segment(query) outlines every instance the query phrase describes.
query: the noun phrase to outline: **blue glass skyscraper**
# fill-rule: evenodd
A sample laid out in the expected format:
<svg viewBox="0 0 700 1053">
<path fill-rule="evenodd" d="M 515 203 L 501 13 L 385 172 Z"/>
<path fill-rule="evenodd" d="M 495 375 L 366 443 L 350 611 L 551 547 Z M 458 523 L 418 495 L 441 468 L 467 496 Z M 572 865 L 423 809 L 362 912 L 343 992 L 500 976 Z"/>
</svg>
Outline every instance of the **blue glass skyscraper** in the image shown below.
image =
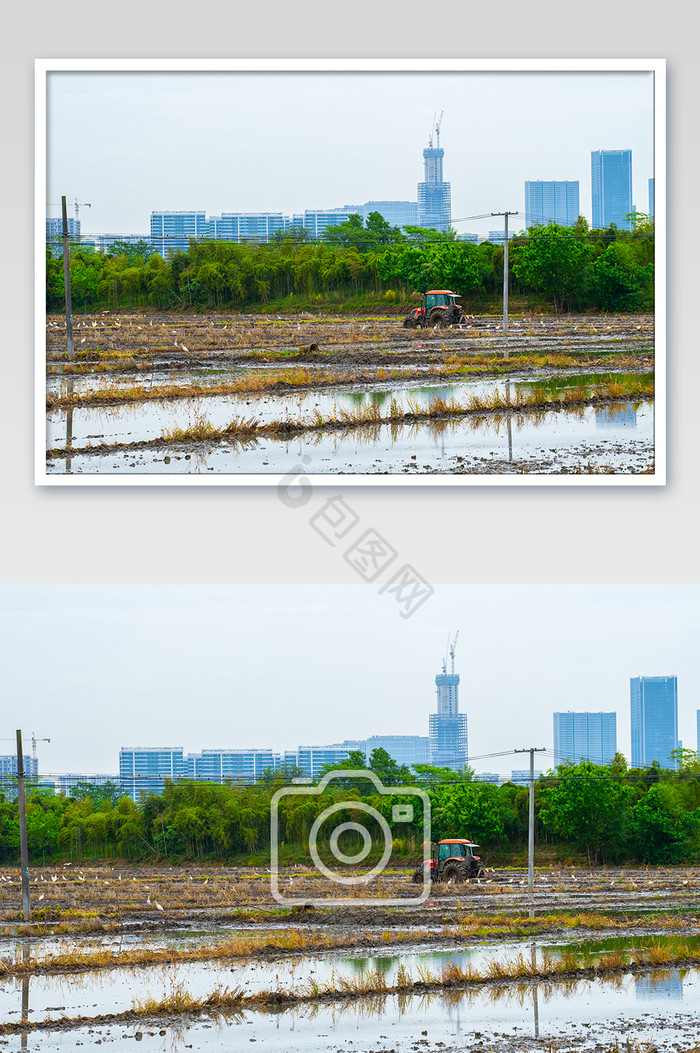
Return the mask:
<svg viewBox="0 0 700 1053">
<path fill-rule="evenodd" d="M 608 765 L 612 760 L 617 750 L 616 729 L 616 712 L 554 712 L 553 717 L 554 747 L 556 763 L 571 762 L 577 765 L 582 759 L 598 765 Z"/>
<path fill-rule="evenodd" d="M 443 181 L 443 165 L 444 149 L 439 147 L 439 131 L 436 145 L 434 148 L 431 135 L 429 147 L 423 150 L 424 166 L 424 181 L 419 183 L 417 187 L 418 209 L 418 226 L 446 231 L 451 225 L 451 184 Z"/>
<path fill-rule="evenodd" d="M 442 672 L 435 677 L 437 692 L 437 713 L 429 715 L 429 761 L 431 765 L 442 767 L 460 768 L 468 763 L 467 715 L 459 713 L 458 693 L 460 678 L 454 671 L 454 647 L 450 652 L 452 659 L 451 671 L 447 672 L 447 662 L 443 662 Z"/>
<path fill-rule="evenodd" d="M 592 218 L 593 229 L 604 229 L 614 222 L 618 229 L 630 230 L 630 223 L 626 218 L 627 214 L 632 212 L 632 157 L 631 150 L 600 150 L 591 152 Z"/>
<path fill-rule="evenodd" d="M 670 753 L 678 747 L 677 676 L 655 676 L 651 677 L 638 677 L 630 679 L 630 695 L 632 767 L 648 767 L 655 760 L 663 767 L 675 767 Z"/>
<path fill-rule="evenodd" d="M 579 216 L 579 182 L 570 180 L 562 181 L 550 181 L 538 180 L 525 182 L 525 202 L 526 226 L 554 224 L 562 226 L 574 226 Z"/>
</svg>

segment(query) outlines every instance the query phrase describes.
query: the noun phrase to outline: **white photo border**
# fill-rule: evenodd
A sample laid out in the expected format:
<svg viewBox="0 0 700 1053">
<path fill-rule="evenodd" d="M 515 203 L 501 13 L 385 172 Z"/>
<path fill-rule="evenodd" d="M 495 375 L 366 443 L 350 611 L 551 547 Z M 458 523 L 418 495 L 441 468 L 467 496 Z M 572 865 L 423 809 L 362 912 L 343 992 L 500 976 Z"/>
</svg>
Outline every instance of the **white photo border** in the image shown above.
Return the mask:
<svg viewBox="0 0 700 1053">
<path fill-rule="evenodd" d="M 278 486 L 278 474 L 158 475 L 52 475 L 46 471 L 46 423 L 45 356 L 46 344 L 45 217 L 47 185 L 47 74 L 54 72 L 437 72 L 651 72 L 654 76 L 654 103 L 655 253 L 655 471 L 653 475 L 479 475 L 475 474 L 415 476 L 409 480 L 404 475 L 332 474 L 310 474 L 304 478 L 318 486 L 401 486 L 413 489 L 425 486 L 662 486 L 666 484 L 666 131 L 666 59 L 644 59 L 458 58 L 432 59 L 308 58 L 172 59 L 43 58 L 35 60 L 35 484 L 54 486 Z"/>
</svg>

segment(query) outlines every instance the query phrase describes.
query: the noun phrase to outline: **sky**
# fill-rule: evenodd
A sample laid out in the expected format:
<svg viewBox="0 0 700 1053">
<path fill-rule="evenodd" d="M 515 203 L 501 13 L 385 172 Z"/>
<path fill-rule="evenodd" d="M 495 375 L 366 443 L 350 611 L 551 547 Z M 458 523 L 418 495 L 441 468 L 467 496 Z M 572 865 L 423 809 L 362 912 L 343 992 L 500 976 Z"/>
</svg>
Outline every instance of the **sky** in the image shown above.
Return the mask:
<svg viewBox="0 0 700 1053">
<path fill-rule="evenodd" d="M 6 702 L 5 732 L 0 732 L 0 754 L 13 752 L 15 729 L 21 724 L 27 753 L 33 731 L 39 740 L 37 749 L 41 774 L 117 772 L 119 746 L 181 746 L 186 753 L 215 747 L 288 749 L 384 734 L 427 734 L 428 714 L 435 711 L 435 675 L 439 673 L 449 634 L 459 630 L 455 666 L 460 675 L 460 710 L 468 714 L 469 752 L 475 770 L 504 772 L 527 766 L 523 757 L 473 760 L 490 753 L 553 745 L 552 712 L 572 710 L 617 711 L 618 747 L 629 759 L 629 677 L 677 674 L 679 695 L 679 734 L 686 748 L 697 749 L 696 712 L 700 706 L 700 667 L 696 657 L 700 626 L 700 586 L 493 586 L 443 585 L 409 618 L 403 619 L 395 600 L 370 585 L 150 586 L 20 586 L 0 585 L 0 690 Z"/>
<path fill-rule="evenodd" d="M 458 222 L 463 218 L 499 211 L 524 209 L 524 180 L 580 180 L 580 211 L 591 220 L 590 155 L 594 149 L 632 149 L 634 203 L 639 211 L 648 212 L 648 178 L 653 175 L 653 74 L 649 72 L 159 72 L 51 71 L 47 76 L 47 215 L 59 215 L 61 195 L 81 204 L 82 233 L 149 233 L 151 210 L 204 210 L 208 216 L 229 212 L 281 211 L 285 214 L 377 200 L 416 200 L 416 184 L 423 179 L 423 150 L 442 111 L 440 145 L 445 148 L 444 179 L 452 184 L 452 216 L 458 231 L 482 233 L 502 227 L 502 220 Z M 509 220 L 518 229 L 524 215 Z"/>
</svg>

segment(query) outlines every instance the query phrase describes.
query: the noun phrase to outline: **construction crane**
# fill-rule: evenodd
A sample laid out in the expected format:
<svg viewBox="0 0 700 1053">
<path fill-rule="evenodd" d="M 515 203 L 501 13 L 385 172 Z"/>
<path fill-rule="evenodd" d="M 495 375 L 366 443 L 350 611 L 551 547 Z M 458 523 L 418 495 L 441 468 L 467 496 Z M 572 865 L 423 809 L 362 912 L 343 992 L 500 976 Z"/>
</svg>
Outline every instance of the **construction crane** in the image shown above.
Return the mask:
<svg viewBox="0 0 700 1053">
<path fill-rule="evenodd" d="M 454 659 L 457 641 L 459 634 L 459 629 L 455 635 L 453 640 L 451 642 L 451 634 L 448 632 L 447 646 L 442 665 L 442 669 L 443 673 L 447 673 L 447 669 L 448 655 L 451 659 L 451 673 L 454 674 Z"/>
<path fill-rule="evenodd" d="M 34 732 L 31 733 L 32 749 L 32 754 L 33 760 L 37 760 L 37 742 L 45 742 L 50 743 L 51 740 L 48 738 L 37 738 Z"/>
<path fill-rule="evenodd" d="M 434 127 L 437 137 L 437 149 L 439 149 L 439 140 L 440 128 L 444 111 L 441 111 L 439 118 L 436 119 L 436 111 L 434 111 L 433 120 L 431 128 L 431 133 L 429 137 L 429 148 L 433 149 L 433 139 L 432 130 Z"/>
<path fill-rule="evenodd" d="M 91 207 L 91 203 L 79 203 L 76 197 L 74 205 L 76 226 L 76 228 L 79 222 L 79 207 Z"/>
<path fill-rule="evenodd" d="M 435 123 L 436 139 L 436 148 L 439 149 L 440 147 L 439 140 L 441 123 L 442 121 L 444 111 L 441 111 L 440 115 Z"/>
<path fill-rule="evenodd" d="M 449 652 L 451 659 L 451 672 L 453 675 L 455 671 L 454 666 L 455 653 L 457 642 L 459 635 L 459 630 L 457 630 L 451 645 L 449 648 Z M 448 644 L 449 642 L 449 636 L 448 638 Z"/>
<path fill-rule="evenodd" d="M 76 227 L 79 222 L 79 207 L 92 207 L 90 203 L 79 203 L 76 197 L 74 201 L 74 207 Z M 62 207 L 61 204 L 49 203 L 46 207 L 53 208 L 58 208 Z"/>
</svg>

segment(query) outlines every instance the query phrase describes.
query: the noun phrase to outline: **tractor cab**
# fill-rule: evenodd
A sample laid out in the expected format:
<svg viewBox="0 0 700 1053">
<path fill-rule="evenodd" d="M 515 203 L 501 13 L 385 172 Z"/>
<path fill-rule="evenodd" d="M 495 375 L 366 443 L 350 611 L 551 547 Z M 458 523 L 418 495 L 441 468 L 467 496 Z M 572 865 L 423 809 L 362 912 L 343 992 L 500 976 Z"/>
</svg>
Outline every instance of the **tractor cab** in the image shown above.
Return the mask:
<svg viewBox="0 0 700 1053">
<path fill-rule="evenodd" d="M 460 306 L 458 303 L 459 295 L 453 292 L 446 290 L 433 290 L 425 293 L 425 308 L 428 313 L 435 307 L 449 307 Z"/>
<path fill-rule="evenodd" d="M 444 839 L 435 846 L 437 849 L 437 855 L 433 854 L 436 867 L 441 868 L 445 864 L 448 859 L 457 859 L 469 862 L 472 857 L 476 858 L 473 848 L 480 847 L 475 843 L 465 839 Z"/>
</svg>

